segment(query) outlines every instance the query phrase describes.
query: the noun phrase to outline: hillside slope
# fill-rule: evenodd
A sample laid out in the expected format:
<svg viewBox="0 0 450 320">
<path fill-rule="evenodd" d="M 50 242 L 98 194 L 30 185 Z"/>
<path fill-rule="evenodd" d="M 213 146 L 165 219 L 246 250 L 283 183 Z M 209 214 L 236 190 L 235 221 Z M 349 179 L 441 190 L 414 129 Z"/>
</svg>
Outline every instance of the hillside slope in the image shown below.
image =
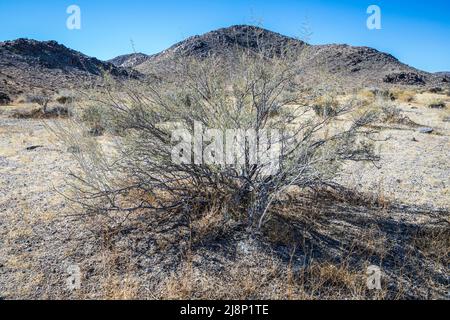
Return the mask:
<svg viewBox="0 0 450 320">
<path fill-rule="evenodd" d="M 107 61 L 118 67 L 133 68 L 149 59 L 150 57 L 151 56 L 141 53 L 134 53 L 130 54 L 125 54 L 109 60 Z"/>
<path fill-rule="evenodd" d="M 12 41 L 0 42 L 0 94 L 7 95 L 12 98 L 24 92 L 37 91 L 55 91 L 66 88 L 76 88 L 81 86 L 100 85 L 103 72 L 108 72 L 113 76 L 119 78 L 135 77 L 137 72 L 118 67 L 111 63 L 98 60 L 99 59 L 89 57 L 81 53 L 68 48 L 54 41 L 40 41 L 25 39 L 19 39 Z"/>
<path fill-rule="evenodd" d="M 300 76 L 305 85 L 315 85 L 323 83 L 348 89 L 367 86 L 386 87 L 394 85 L 423 86 L 449 86 L 450 76 L 446 73 L 427 73 L 404 64 L 391 55 L 366 47 L 355 47 L 347 45 L 311 45 L 297 39 L 254 26 L 238 25 L 220 29 L 186 39 L 157 54 L 151 55 L 136 53 L 121 56 L 104 62 L 68 48 L 54 41 L 40 41 L 25 39 L 0 42 L 0 103 L 5 104 L 24 92 L 47 91 L 54 92 L 64 88 L 94 87 L 102 85 L 102 74 L 106 72 L 119 79 L 137 78 L 143 75 L 152 75 L 162 72 L 166 66 L 173 65 L 177 59 L 189 57 L 202 58 L 212 55 L 226 56 L 233 52 L 244 49 L 264 52 L 268 56 L 280 55 L 287 47 L 295 47 L 298 55 L 297 61 L 302 70 Z"/>
<path fill-rule="evenodd" d="M 313 84 L 329 80 L 347 87 L 405 85 L 418 86 L 448 84 L 450 80 L 449 75 L 427 73 L 404 64 L 390 54 L 384 53 L 372 48 L 336 44 L 326 45 L 311 45 L 299 40 L 257 27 L 241 25 L 231 27 L 215 30 L 199 36 L 194 36 L 178 43 L 160 53 L 140 58 L 140 63 L 133 63 L 133 68 L 144 73 L 156 72 L 181 57 L 194 57 L 201 58 L 211 55 L 226 55 L 232 50 L 246 49 L 267 51 L 269 55 L 278 54 L 288 46 L 295 46 L 299 51 L 298 62 L 302 69 L 302 75 L 306 83 Z M 130 55 L 130 59 L 135 59 L 134 55 Z"/>
</svg>

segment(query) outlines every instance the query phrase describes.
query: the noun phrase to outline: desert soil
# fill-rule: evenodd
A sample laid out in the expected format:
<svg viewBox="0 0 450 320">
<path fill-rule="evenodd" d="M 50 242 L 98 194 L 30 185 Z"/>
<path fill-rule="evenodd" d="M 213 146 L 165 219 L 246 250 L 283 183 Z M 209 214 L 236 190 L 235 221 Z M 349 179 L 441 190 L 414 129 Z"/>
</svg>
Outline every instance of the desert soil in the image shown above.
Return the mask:
<svg viewBox="0 0 450 320">
<path fill-rule="evenodd" d="M 0 299 L 25 298 L 72 298 L 83 297 L 96 298 L 114 295 L 104 293 L 115 280 L 115 274 L 100 274 L 105 260 L 101 253 L 102 243 L 92 235 L 89 228 L 84 227 L 83 220 L 73 214 L 77 211 L 64 199 L 65 181 L 69 169 L 75 165 L 70 153 L 46 127 L 46 123 L 54 120 L 29 120 L 8 118 L 7 107 L 1 107 L 4 111 L 0 118 Z M 421 134 L 414 128 L 393 126 L 382 129 L 382 137 L 390 139 L 378 143 L 382 159 L 379 164 L 380 168 L 370 165 L 356 165 L 346 168 L 346 175 L 340 179 L 351 187 L 359 187 L 362 191 L 373 192 L 402 204 L 417 205 L 450 211 L 450 132 L 449 123 L 442 120 L 444 111 L 428 109 L 422 106 L 404 104 L 400 107 L 410 119 L 424 126 L 432 127 L 435 131 L 431 134 Z M 68 291 L 66 283 L 68 277 L 67 268 L 74 263 L 82 263 L 85 281 L 82 293 Z M 158 273 L 158 267 L 149 265 L 156 262 L 148 258 L 131 261 L 143 267 L 138 272 L 122 280 L 120 286 L 130 284 L 142 275 Z M 102 282 L 101 277 L 110 281 L 102 293 L 98 288 Z M 411 221 L 424 219 L 423 214 L 416 217 L 402 217 Z M 144 296 L 152 298 L 152 288 L 148 288 Z M 120 298 L 128 298 L 127 294 L 122 294 Z"/>
</svg>

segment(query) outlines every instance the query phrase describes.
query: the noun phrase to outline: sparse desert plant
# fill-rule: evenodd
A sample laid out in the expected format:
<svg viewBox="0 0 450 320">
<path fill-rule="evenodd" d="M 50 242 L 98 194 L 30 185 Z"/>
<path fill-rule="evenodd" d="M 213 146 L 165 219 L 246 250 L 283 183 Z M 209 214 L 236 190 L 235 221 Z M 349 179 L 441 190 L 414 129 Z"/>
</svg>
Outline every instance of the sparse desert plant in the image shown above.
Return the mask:
<svg viewBox="0 0 450 320">
<path fill-rule="evenodd" d="M 390 95 L 391 100 L 399 100 L 397 101 L 408 103 L 413 102 L 416 94 L 415 92 L 411 90 L 399 89 L 391 89 L 389 93 Z"/>
<path fill-rule="evenodd" d="M 322 117 L 315 117 L 312 106 L 299 104 L 296 79 L 295 48 L 288 48 L 285 52 L 274 54 L 253 50 L 233 52 L 226 57 L 211 56 L 200 59 L 183 58 L 166 67 L 170 77 L 163 81 L 141 84 L 134 87 L 109 88 L 107 98 L 102 106 L 108 113 L 114 125 L 121 128 L 113 151 L 107 156 L 90 140 L 77 156 L 82 172 L 74 175 L 79 196 L 78 201 L 91 213 L 119 216 L 145 211 L 166 216 L 193 216 L 208 212 L 218 206 L 248 226 L 250 230 L 259 229 L 268 218 L 269 209 L 290 187 L 317 188 L 332 181 L 345 161 L 377 161 L 368 137 L 373 132 L 365 126 L 373 120 L 373 113 L 364 113 L 347 126 L 341 126 L 339 130 L 326 130 L 354 108 L 353 103 L 333 104 L 333 111 Z M 242 130 L 230 137 L 227 130 Z M 68 140 L 81 142 L 82 137 Z M 198 132 L 204 141 L 198 140 Z"/>
<path fill-rule="evenodd" d="M 10 117 L 14 118 L 25 119 L 39 119 L 60 118 L 64 118 L 72 116 L 72 108 L 67 105 L 51 104 L 45 108 L 45 113 L 41 107 L 37 107 L 33 102 L 33 104 L 29 103 L 30 104 L 23 104 L 17 108 L 11 109 L 9 113 L 8 113 Z"/>
<path fill-rule="evenodd" d="M 333 117 L 337 115 L 337 111 L 339 110 L 339 103 L 334 95 L 326 94 L 328 95 L 323 96 L 316 100 L 316 101 L 313 106 L 313 109 L 316 114 L 317 115 L 321 117 Z"/>
<path fill-rule="evenodd" d="M 34 103 L 39 105 L 41 108 L 41 110 L 44 114 L 47 110 L 47 107 L 49 103 L 51 100 L 50 96 L 45 94 L 31 94 L 26 97 L 26 102 L 30 103 Z"/>
<path fill-rule="evenodd" d="M 76 99 L 75 95 L 71 92 L 67 91 L 61 91 L 63 92 L 59 92 L 57 96 L 55 97 L 55 101 L 63 105 L 70 104 L 74 103 Z"/>
<path fill-rule="evenodd" d="M 441 99 L 433 99 L 428 105 L 429 108 L 434 109 L 442 109 L 446 108 L 446 103 Z"/>
<path fill-rule="evenodd" d="M 443 88 L 439 87 L 432 87 L 434 88 L 430 88 L 428 91 L 428 92 L 433 93 L 435 94 L 440 93 L 444 91 Z"/>
<path fill-rule="evenodd" d="M 417 124 L 415 123 L 405 115 L 401 111 L 394 102 L 384 96 L 377 96 L 375 102 L 371 105 L 371 109 L 377 114 L 378 120 L 383 123 L 396 124 L 400 124 L 412 126 L 417 126 Z"/>
<path fill-rule="evenodd" d="M 402 121 L 403 117 L 400 109 L 393 105 L 383 105 L 382 108 L 382 113 L 381 118 L 382 122 L 391 123 L 398 123 Z"/>
<path fill-rule="evenodd" d="M 362 105 L 365 106 L 371 105 L 375 100 L 376 98 L 376 93 L 375 89 L 362 89 L 364 90 L 360 90 L 356 93 L 356 97 L 360 100 Z"/>
<path fill-rule="evenodd" d="M 53 106 L 47 108 L 45 115 L 47 117 L 67 117 L 72 115 L 72 111 L 70 107 L 66 105 L 61 105 L 55 104 L 57 105 L 51 105 Z"/>
<path fill-rule="evenodd" d="M 104 124 L 105 120 L 105 110 L 96 104 L 93 105 L 89 105 L 81 110 L 80 120 L 85 123 L 88 127 L 89 133 L 94 136 L 102 135 L 105 129 Z"/>
</svg>

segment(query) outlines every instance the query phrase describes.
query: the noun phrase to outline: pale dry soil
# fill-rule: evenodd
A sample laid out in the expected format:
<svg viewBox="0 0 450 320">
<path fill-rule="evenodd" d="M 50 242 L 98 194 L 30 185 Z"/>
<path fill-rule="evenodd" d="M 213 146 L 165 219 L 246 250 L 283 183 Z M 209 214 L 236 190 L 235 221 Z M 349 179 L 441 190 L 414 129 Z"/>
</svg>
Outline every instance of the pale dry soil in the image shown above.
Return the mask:
<svg viewBox="0 0 450 320">
<path fill-rule="evenodd" d="M 429 127 L 435 130 L 430 134 L 423 134 L 418 132 L 418 128 L 404 125 L 390 124 L 382 129 L 378 139 L 383 140 L 376 143 L 377 150 L 382 157 L 380 162 L 376 166 L 369 164 L 353 164 L 349 165 L 343 178 L 342 182 L 350 186 L 356 186 L 360 189 L 368 192 L 375 191 L 382 196 L 407 204 L 433 207 L 446 209 L 450 209 L 450 122 L 442 120 L 449 114 L 448 110 L 435 110 L 427 108 L 415 103 L 409 104 L 404 103 L 398 106 L 404 115 L 422 127 Z"/>
<path fill-rule="evenodd" d="M 77 215 L 77 209 L 64 199 L 65 183 L 69 168 L 76 166 L 67 147 L 58 143 L 58 139 L 46 129 L 46 123 L 55 120 L 29 120 L 8 118 L 6 111 L 0 118 L 0 295 L 1 299 L 90 298 L 134 298 L 195 297 L 192 287 L 203 288 L 212 287 L 209 297 L 220 297 L 219 288 L 223 283 L 238 279 L 243 285 L 228 293 L 237 297 L 253 297 L 251 292 L 257 292 L 254 283 L 271 282 L 266 291 L 266 296 L 259 294 L 254 297 L 285 298 L 277 283 L 282 277 L 269 278 L 276 273 L 281 262 L 271 257 L 268 251 L 255 252 L 259 247 L 244 239 L 217 240 L 211 248 L 199 246 L 186 261 L 190 262 L 177 267 L 173 263 L 181 260 L 180 251 L 163 250 L 168 245 L 164 239 L 143 239 L 141 235 L 136 235 L 131 227 L 127 234 L 113 249 L 107 247 L 107 241 L 98 237 L 88 223 Z M 339 179 L 345 184 L 393 201 L 403 206 L 421 206 L 419 211 L 399 210 L 390 219 L 395 222 L 392 228 L 400 231 L 400 221 L 418 225 L 434 221 L 436 215 L 427 215 L 425 208 L 438 213 L 439 219 L 447 219 L 450 206 L 450 164 L 449 160 L 450 144 L 449 123 L 442 121 L 441 111 L 405 104 L 400 107 L 410 119 L 422 125 L 434 128 L 433 134 L 421 134 L 414 128 L 393 125 L 382 130 L 381 137 L 389 139 L 377 143 L 382 157 L 378 168 L 372 165 L 353 165 L 346 168 L 346 174 Z M 412 297 L 443 298 L 448 288 L 448 269 L 443 264 L 430 266 L 439 280 L 433 289 L 420 287 L 411 292 Z M 82 289 L 77 291 L 70 291 L 66 284 L 68 276 L 67 267 L 74 264 L 80 265 L 82 273 Z M 379 230 L 370 225 L 366 229 L 349 229 L 347 224 L 330 219 L 330 223 L 336 222 L 336 233 L 356 233 L 356 237 Z M 185 284 L 188 280 L 172 275 L 176 269 L 196 279 L 194 284 Z M 201 270 L 211 268 L 224 277 L 209 277 L 210 273 Z M 240 269 L 232 269 L 232 259 L 241 259 Z M 296 298 L 311 298 L 311 296 L 298 294 Z M 414 282 L 414 275 L 405 278 Z M 423 263 L 428 267 L 433 261 Z M 359 297 L 356 291 L 352 297 Z"/>
</svg>

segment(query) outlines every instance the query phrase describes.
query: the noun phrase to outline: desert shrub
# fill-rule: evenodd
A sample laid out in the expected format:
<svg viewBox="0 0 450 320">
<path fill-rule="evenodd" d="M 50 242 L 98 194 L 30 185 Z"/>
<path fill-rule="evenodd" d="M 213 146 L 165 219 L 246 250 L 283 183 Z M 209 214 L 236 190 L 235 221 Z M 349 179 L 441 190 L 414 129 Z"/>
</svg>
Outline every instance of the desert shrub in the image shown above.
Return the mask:
<svg viewBox="0 0 450 320">
<path fill-rule="evenodd" d="M 105 130 L 105 109 L 96 104 L 86 106 L 81 111 L 80 120 L 86 124 L 88 128 L 88 131 L 91 135 L 96 136 L 102 135 Z"/>
<path fill-rule="evenodd" d="M 372 110 L 374 110 L 377 116 L 377 119 L 383 123 L 394 124 L 399 124 L 411 126 L 419 126 L 405 115 L 402 112 L 397 106 L 397 105 L 388 99 L 384 96 L 377 96 L 376 100 L 372 106 Z"/>
<path fill-rule="evenodd" d="M 391 89 L 389 92 L 389 96 L 392 101 L 397 100 L 403 102 L 409 103 L 414 101 L 415 95 L 416 94 L 415 92 L 411 90 L 397 89 Z"/>
<path fill-rule="evenodd" d="M 37 104 L 41 106 L 47 105 L 50 100 L 51 99 L 47 96 L 39 94 L 31 94 L 27 96 L 25 102 L 29 103 L 33 103 Z"/>
<path fill-rule="evenodd" d="M 446 108 L 446 104 L 443 100 L 439 99 L 433 99 L 428 105 L 429 108 L 436 109 L 442 109 Z"/>
<path fill-rule="evenodd" d="M 365 126 L 373 120 L 373 113 L 364 113 L 346 126 L 335 126 L 338 118 L 354 109 L 353 102 L 331 105 L 333 112 L 326 111 L 326 117 L 315 117 L 313 107 L 298 103 L 299 90 L 292 90 L 300 84 L 295 81 L 298 71 L 294 59 L 296 52 L 292 49 L 285 52 L 268 55 L 260 51 L 237 51 L 225 56 L 211 56 L 200 59 L 182 58 L 167 66 L 164 80 L 156 82 L 110 87 L 101 108 L 108 113 L 108 124 L 120 129 L 112 151 L 105 156 L 105 151 L 93 141 L 73 137 L 74 131 L 66 130 L 61 136 L 71 136 L 68 140 L 82 145 L 77 156 L 82 173 L 74 174 L 78 202 L 90 213 L 98 213 L 122 218 L 144 211 L 160 217 L 180 217 L 200 215 L 218 207 L 253 230 L 262 226 L 268 217 L 268 209 L 290 188 L 316 188 L 333 180 L 340 171 L 341 165 L 347 161 L 373 161 L 377 159 L 368 137 L 372 132 Z M 99 109 L 86 110 L 86 120 L 94 124 L 101 122 Z M 228 137 L 228 130 L 241 129 L 240 133 Z M 335 128 L 328 133 L 329 126 Z"/>
<path fill-rule="evenodd" d="M 66 104 L 70 104 L 74 103 L 76 99 L 75 95 L 69 92 L 63 91 L 56 96 L 55 101 L 59 103 L 64 105 Z"/>
<path fill-rule="evenodd" d="M 31 103 L 39 105 L 42 113 L 46 113 L 48 105 L 51 100 L 50 96 L 48 94 L 44 93 L 34 93 L 23 96 L 23 99 L 24 103 Z"/>
<path fill-rule="evenodd" d="M 433 87 L 429 89 L 428 92 L 438 94 L 436 93 L 440 93 L 443 92 L 443 88 L 439 87 Z"/>
<path fill-rule="evenodd" d="M 363 106 L 367 106 L 371 104 L 375 101 L 376 95 L 376 89 L 365 89 L 358 91 L 356 94 L 356 96 L 359 100 Z"/>
<path fill-rule="evenodd" d="M 315 104 L 313 105 L 313 109 L 316 114 L 317 115 L 321 117 L 333 117 L 337 115 L 339 107 L 339 104 L 334 95 L 325 95 L 316 100 Z"/>
<path fill-rule="evenodd" d="M 400 109 L 394 106 L 393 106 L 386 105 L 382 107 L 383 114 L 382 112 L 382 121 L 384 122 L 393 123 L 397 123 L 402 116 L 401 113 Z"/>
<path fill-rule="evenodd" d="M 9 116 L 13 118 L 26 119 L 38 119 L 61 118 L 66 118 L 72 116 L 73 113 L 71 108 L 67 106 L 58 105 L 54 105 L 47 107 L 44 113 L 41 108 L 37 108 L 32 105 L 30 106 L 26 106 L 22 108 L 18 108 L 10 111 Z"/>
<path fill-rule="evenodd" d="M 51 116 L 58 117 L 68 117 L 72 115 L 72 111 L 70 107 L 66 105 L 54 105 L 52 106 L 47 108 L 45 115 L 48 117 L 53 117 Z"/>
</svg>

